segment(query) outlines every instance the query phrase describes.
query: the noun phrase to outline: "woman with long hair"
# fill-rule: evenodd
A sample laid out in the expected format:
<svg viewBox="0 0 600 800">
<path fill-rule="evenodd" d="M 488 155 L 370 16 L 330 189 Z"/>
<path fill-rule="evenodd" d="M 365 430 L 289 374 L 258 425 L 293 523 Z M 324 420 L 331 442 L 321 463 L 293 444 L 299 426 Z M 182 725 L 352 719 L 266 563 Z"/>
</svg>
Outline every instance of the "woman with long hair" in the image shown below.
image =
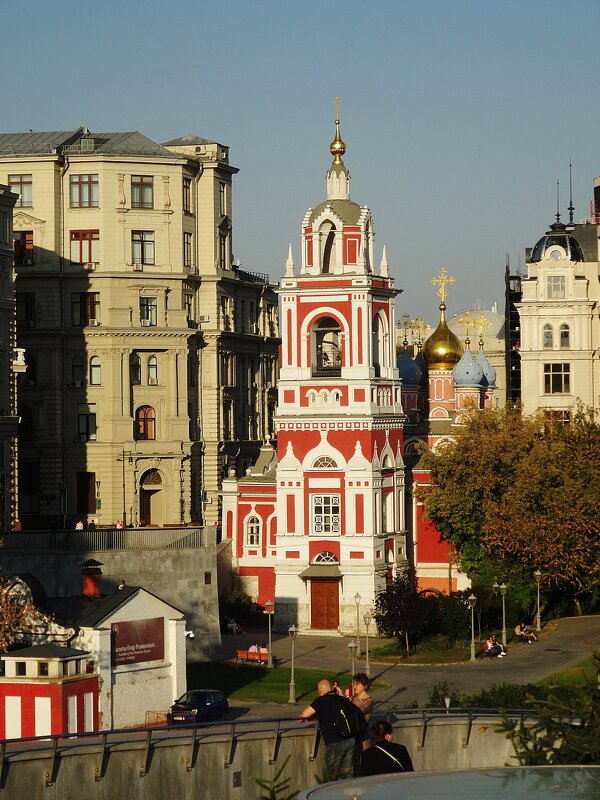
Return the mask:
<svg viewBox="0 0 600 800">
<path fill-rule="evenodd" d="M 360 768 L 360 776 L 366 776 L 371 775 L 414 771 L 413 765 L 410 756 L 406 747 L 393 742 L 393 727 L 386 721 L 380 721 L 373 726 L 372 733 L 373 745 L 362 752 Z"/>
</svg>

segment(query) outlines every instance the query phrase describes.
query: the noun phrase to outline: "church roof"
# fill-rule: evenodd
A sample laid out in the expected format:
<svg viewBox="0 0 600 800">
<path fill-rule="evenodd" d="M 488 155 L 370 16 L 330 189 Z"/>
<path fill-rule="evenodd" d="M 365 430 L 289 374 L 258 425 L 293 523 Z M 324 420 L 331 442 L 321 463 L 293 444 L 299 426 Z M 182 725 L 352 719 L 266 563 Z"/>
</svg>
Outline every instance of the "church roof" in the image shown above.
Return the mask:
<svg viewBox="0 0 600 800">
<path fill-rule="evenodd" d="M 314 208 L 311 213 L 309 219 L 309 224 L 319 217 L 326 208 L 330 206 L 335 214 L 346 224 L 353 225 L 357 225 L 359 221 L 362 212 L 362 208 L 356 203 L 350 200 L 333 200 L 327 199 Z"/>
</svg>

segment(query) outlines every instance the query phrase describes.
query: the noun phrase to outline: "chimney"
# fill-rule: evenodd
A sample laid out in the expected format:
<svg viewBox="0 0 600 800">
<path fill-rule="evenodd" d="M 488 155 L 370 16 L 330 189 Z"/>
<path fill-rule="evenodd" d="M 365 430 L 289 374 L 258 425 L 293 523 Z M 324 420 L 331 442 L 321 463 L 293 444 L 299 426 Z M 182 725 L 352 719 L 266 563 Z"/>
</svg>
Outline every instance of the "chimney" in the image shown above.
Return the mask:
<svg viewBox="0 0 600 800">
<path fill-rule="evenodd" d="M 81 570 L 83 585 L 83 595 L 87 597 L 100 597 L 100 581 L 102 576 L 102 572 L 100 568 L 103 564 L 92 559 L 90 559 L 80 564 L 82 571 Z"/>
</svg>

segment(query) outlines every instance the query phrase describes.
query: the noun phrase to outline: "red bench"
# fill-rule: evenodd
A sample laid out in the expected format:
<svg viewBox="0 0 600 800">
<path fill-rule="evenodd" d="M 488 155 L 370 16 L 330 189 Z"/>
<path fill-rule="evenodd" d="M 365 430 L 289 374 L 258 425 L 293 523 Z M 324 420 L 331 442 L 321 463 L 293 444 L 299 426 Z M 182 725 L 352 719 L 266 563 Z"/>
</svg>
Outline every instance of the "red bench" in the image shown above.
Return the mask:
<svg viewBox="0 0 600 800">
<path fill-rule="evenodd" d="M 268 663 L 268 654 L 256 651 L 236 650 L 235 663 L 240 662 L 246 664 L 257 664 L 265 667 Z M 274 666 L 276 663 L 276 659 L 274 656 L 272 659 Z"/>
</svg>

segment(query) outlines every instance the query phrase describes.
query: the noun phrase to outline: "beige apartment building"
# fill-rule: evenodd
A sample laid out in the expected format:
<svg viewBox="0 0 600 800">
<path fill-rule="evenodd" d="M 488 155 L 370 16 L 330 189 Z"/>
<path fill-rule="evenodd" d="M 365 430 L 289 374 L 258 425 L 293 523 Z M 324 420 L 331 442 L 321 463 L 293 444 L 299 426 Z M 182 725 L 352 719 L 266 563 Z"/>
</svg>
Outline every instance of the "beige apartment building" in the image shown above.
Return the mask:
<svg viewBox="0 0 600 800">
<path fill-rule="evenodd" d="M 9 187 L 0 183 L 0 522 L 5 530 L 14 529 L 17 517 L 16 489 L 17 485 L 17 442 L 18 424 L 16 390 L 16 375 L 25 371 L 24 351 L 16 348 L 14 274 L 12 239 L 12 226 L 13 208 L 18 197 L 10 191 Z"/>
<path fill-rule="evenodd" d="M 219 522 L 218 492 L 222 477 L 234 469 L 240 476 L 255 459 L 261 443 L 272 435 L 278 340 L 276 298 L 266 276 L 242 271 L 232 257 L 232 179 L 238 170 L 230 164 L 228 147 L 191 135 L 160 145 L 138 132 L 93 133 L 84 127 L 72 132 L 0 134 L 0 180 L 18 195 L 14 216 L 14 243 L 18 345 L 25 349 L 26 368 L 19 391 L 19 515 L 24 527 L 69 526 L 78 518 L 101 525 L 163 526 Z"/>
</svg>

